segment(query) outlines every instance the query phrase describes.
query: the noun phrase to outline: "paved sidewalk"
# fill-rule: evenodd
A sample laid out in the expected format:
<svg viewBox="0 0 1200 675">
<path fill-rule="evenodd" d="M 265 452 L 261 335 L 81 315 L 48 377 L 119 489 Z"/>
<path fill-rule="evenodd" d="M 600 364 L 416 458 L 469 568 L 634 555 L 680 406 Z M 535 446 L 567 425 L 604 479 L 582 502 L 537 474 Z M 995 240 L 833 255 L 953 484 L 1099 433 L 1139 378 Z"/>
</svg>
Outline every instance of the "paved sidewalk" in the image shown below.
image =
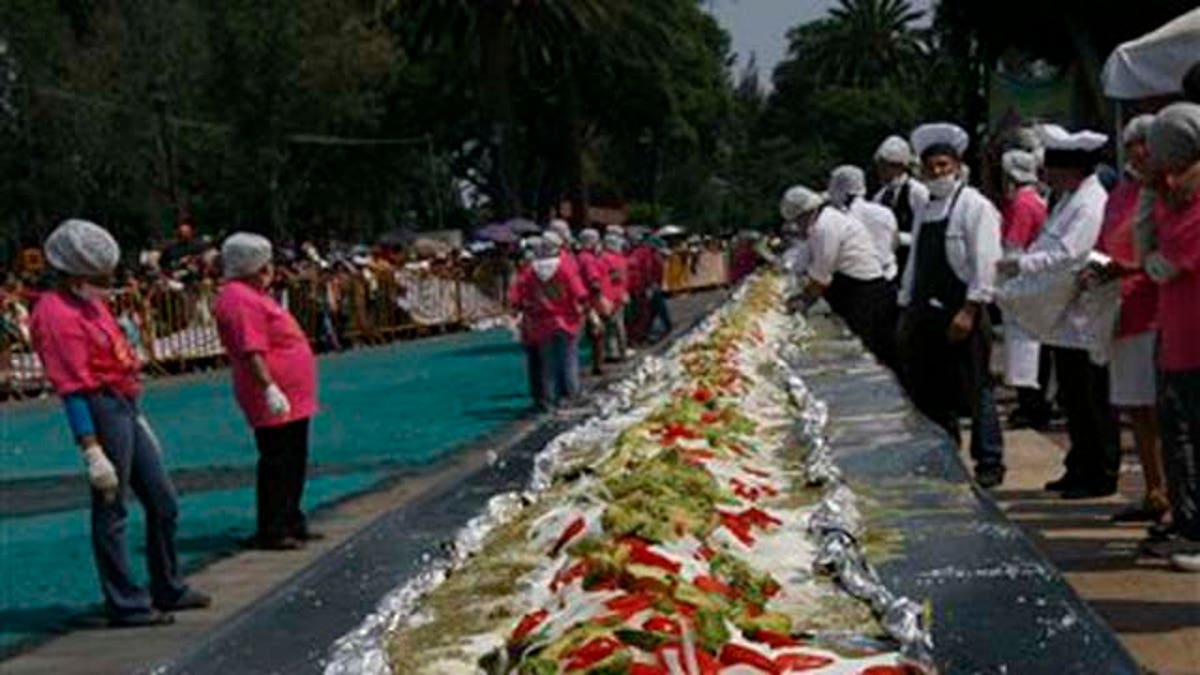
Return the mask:
<svg viewBox="0 0 1200 675">
<path fill-rule="evenodd" d="M 1064 453 L 1062 434 L 1042 434 L 1025 430 L 1006 432 L 1006 459 L 1009 469 L 1005 484 L 993 493 L 998 503 L 1013 522 L 1025 528 L 1048 558 L 1060 569 L 1077 592 L 1110 624 L 1130 651 L 1148 670 L 1165 675 L 1192 675 L 1200 673 L 1200 575 L 1174 572 L 1165 561 L 1137 556 L 1137 543 L 1145 533 L 1142 526 L 1113 524 L 1109 517 L 1127 503 L 1140 498 L 1143 482 L 1136 456 L 1127 449 L 1122 468 L 1120 497 L 1076 502 L 1064 501 L 1042 490 L 1044 482 L 1061 476 Z"/>
</svg>

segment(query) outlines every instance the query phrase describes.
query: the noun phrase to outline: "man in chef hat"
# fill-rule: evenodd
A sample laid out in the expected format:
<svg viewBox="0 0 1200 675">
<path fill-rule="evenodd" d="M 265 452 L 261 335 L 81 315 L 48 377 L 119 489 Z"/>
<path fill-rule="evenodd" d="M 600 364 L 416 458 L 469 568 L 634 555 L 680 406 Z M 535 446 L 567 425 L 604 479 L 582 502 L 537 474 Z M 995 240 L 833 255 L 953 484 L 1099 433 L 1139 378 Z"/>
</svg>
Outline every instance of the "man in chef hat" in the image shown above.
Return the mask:
<svg viewBox="0 0 1200 675">
<path fill-rule="evenodd" d="M 997 263 L 1001 256 L 1000 213 L 982 193 L 967 184 L 967 171 L 961 160 L 970 143 L 966 132 L 952 123 L 924 124 L 912 132 L 911 143 L 919 155 L 930 200 L 915 218 L 912 250 L 902 280 L 899 302 L 903 308 L 899 334 L 900 358 L 905 367 L 903 380 L 917 408 L 958 440 L 960 415 L 969 414 L 972 420 L 970 445 L 977 483 L 986 488 L 998 486 L 1004 479 L 1003 438 L 994 399 L 993 384 L 990 373 L 991 327 L 986 307 L 993 299 Z"/>
<path fill-rule="evenodd" d="M 1004 277 L 1033 274 L 1082 267 L 1098 241 L 1108 197 L 1095 168 L 1103 160 L 1108 137 L 1093 131 L 1071 132 L 1058 125 L 1046 124 L 1037 128 L 1045 149 L 1045 180 L 1059 198 L 1040 234 L 1024 252 L 1007 258 L 998 264 L 998 271 Z M 1094 365 L 1087 349 L 1055 345 L 1056 336 L 1040 335 L 1042 343 L 1051 347 L 1061 399 L 1067 417 L 1070 446 L 1064 476 L 1045 485 L 1048 491 L 1060 492 L 1066 499 L 1081 499 L 1111 495 L 1116 491 L 1120 457 L 1118 428 L 1109 401 L 1109 380 L 1107 366 Z"/>
<path fill-rule="evenodd" d="M 873 201 L 892 210 L 898 226 L 898 247 L 896 252 L 898 269 L 901 275 L 907 263 L 913 241 L 912 233 L 916 215 L 922 212 L 929 200 L 929 193 L 925 186 L 911 175 L 914 159 L 913 152 L 907 140 L 899 136 L 890 136 L 882 142 L 875 154 L 876 170 L 882 186 Z"/>
</svg>

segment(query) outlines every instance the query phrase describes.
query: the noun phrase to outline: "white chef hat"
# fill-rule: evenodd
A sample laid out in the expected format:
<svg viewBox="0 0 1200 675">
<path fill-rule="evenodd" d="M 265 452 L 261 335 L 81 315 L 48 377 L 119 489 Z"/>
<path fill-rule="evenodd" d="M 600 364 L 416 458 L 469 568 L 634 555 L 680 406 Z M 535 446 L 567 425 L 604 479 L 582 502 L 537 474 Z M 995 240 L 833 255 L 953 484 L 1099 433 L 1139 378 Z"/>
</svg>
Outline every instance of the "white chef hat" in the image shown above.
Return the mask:
<svg viewBox="0 0 1200 675">
<path fill-rule="evenodd" d="M 1020 185 L 1030 185 L 1038 182 L 1038 174 L 1039 160 L 1034 153 L 1019 149 L 1006 151 L 1002 157 L 1002 166 L 1004 175 L 1014 182 Z"/>
<path fill-rule="evenodd" d="M 262 270 L 272 259 L 272 246 L 270 241 L 261 235 L 244 232 L 239 232 L 231 235 L 224 241 L 221 250 L 221 258 L 224 277 L 228 279 L 239 279 L 251 276 Z"/>
<path fill-rule="evenodd" d="M 922 124 L 911 133 L 911 144 L 919 156 L 923 158 L 933 154 L 948 154 L 961 159 L 969 146 L 969 136 L 966 131 L 959 126 L 948 122 Z"/>
<path fill-rule="evenodd" d="M 908 142 L 903 138 L 897 135 L 892 135 L 887 138 L 881 143 L 876 152 L 874 157 L 877 162 L 885 162 L 893 164 L 908 165 L 912 163 L 913 159 L 913 155 L 912 150 Z"/>
<path fill-rule="evenodd" d="M 46 258 L 52 268 L 68 275 L 86 277 L 102 277 L 112 274 L 120 261 L 120 246 L 108 231 L 92 222 L 78 219 L 71 219 L 63 222 L 48 236 L 43 245 Z"/>
<path fill-rule="evenodd" d="M 1087 130 L 1072 132 L 1057 124 L 1043 124 L 1038 126 L 1038 133 L 1046 148 L 1045 165 L 1055 167 L 1065 167 L 1088 168 L 1094 167 L 1103 157 L 1103 151 L 1108 141 L 1108 136 L 1098 132 Z"/>
<path fill-rule="evenodd" d="M 801 216 L 821 206 L 825 201 L 821 195 L 805 186 L 797 185 L 787 190 L 781 200 L 780 211 L 782 218 L 786 221 L 795 221 Z"/>
</svg>

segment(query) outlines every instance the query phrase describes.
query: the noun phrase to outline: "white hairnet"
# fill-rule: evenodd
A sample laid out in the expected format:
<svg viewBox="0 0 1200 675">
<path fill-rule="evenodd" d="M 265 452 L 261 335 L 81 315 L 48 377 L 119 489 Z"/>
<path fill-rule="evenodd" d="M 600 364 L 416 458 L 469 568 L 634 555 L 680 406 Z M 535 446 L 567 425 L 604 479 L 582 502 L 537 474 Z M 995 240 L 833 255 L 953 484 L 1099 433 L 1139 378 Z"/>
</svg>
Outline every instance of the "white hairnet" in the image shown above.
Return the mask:
<svg viewBox="0 0 1200 675">
<path fill-rule="evenodd" d="M 1200 104 L 1190 103 L 1177 103 L 1166 107 L 1159 112 L 1148 132 L 1147 139 L 1152 159 L 1155 165 L 1162 168 L 1173 169 L 1183 168 L 1200 160 Z"/>
<path fill-rule="evenodd" d="M 786 221 L 795 221 L 801 216 L 821 206 L 824 202 L 822 196 L 809 188 L 802 186 L 794 186 L 786 191 L 781 201 L 780 210 L 782 218 Z"/>
<path fill-rule="evenodd" d="M 556 250 L 562 248 L 565 242 L 562 236 L 554 230 L 548 230 L 542 234 L 541 238 L 544 245 L 553 246 Z"/>
<path fill-rule="evenodd" d="M 622 235 L 611 232 L 605 235 L 604 242 L 606 247 L 613 251 L 622 251 L 625 247 L 625 240 Z"/>
<path fill-rule="evenodd" d="M 260 235 L 244 232 L 239 232 L 231 235 L 224 241 L 221 250 L 221 257 L 224 277 L 228 279 L 238 279 L 248 277 L 258 273 L 272 260 L 272 245 L 268 239 Z"/>
<path fill-rule="evenodd" d="M 573 241 L 573 236 L 571 228 L 567 221 L 560 219 L 553 219 L 549 224 L 548 229 L 559 236 L 564 243 Z"/>
<path fill-rule="evenodd" d="M 580 236 L 580 243 L 585 246 L 594 246 L 600 242 L 600 234 L 595 228 L 588 228 L 581 231 Z"/>
<path fill-rule="evenodd" d="M 63 222 L 48 236 L 44 243 L 45 258 L 53 268 L 68 275 L 86 277 L 102 277 L 112 274 L 120 260 L 120 246 L 108 231 L 96 224 L 86 220 L 72 219 Z"/>
<path fill-rule="evenodd" d="M 912 149 L 904 138 L 894 135 L 885 139 L 878 148 L 875 154 L 875 161 L 884 162 L 895 164 L 910 165 L 913 160 Z"/>
<path fill-rule="evenodd" d="M 829 197 L 836 203 L 841 204 L 848 203 L 852 198 L 865 195 L 867 191 L 866 177 L 864 172 L 861 168 L 851 165 L 843 165 L 834 169 L 831 173 L 828 188 Z"/>
<path fill-rule="evenodd" d="M 1016 149 L 1005 152 L 1002 158 L 1002 166 L 1004 175 L 1014 182 L 1020 185 L 1034 184 L 1038 182 L 1038 176 L 1039 160 L 1035 154 L 1025 150 Z"/>
<path fill-rule="evenodd" d="M 614 235 L 622 237 L 625 235 L 625 228 L 620 225 L 608 225 L 605 230 L 605 235 Z"/>
<path fill-rule="evenodd" d="M 1128 122 L 1124 128 L 1122 135 L 1122 144 L 1125 145 L 1146 140 L 1150 128 L 1154 121 L 1155 116 L 1151 114 L 1144 114 L 1135 117 Z"/>
</svg>

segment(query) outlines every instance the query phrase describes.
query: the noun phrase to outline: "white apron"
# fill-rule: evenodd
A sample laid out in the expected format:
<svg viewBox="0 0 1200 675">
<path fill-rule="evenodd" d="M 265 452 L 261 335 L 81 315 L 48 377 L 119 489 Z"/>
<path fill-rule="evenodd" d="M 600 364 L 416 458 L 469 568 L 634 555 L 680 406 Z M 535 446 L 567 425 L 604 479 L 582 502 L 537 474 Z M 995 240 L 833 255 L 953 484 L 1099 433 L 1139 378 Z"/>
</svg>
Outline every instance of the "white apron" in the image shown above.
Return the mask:
<svg viewBox="0 0 1200 675">
<path fill-rule="evenodd" d="M 1040 344 L 1033 336 L 1023 329 L 1013 320 L 1004 325 L 1004 375 L 1007 386 L 1037 389 L 1040 387 L 1038 376 L 1039 372 Z"/>
</svg>

